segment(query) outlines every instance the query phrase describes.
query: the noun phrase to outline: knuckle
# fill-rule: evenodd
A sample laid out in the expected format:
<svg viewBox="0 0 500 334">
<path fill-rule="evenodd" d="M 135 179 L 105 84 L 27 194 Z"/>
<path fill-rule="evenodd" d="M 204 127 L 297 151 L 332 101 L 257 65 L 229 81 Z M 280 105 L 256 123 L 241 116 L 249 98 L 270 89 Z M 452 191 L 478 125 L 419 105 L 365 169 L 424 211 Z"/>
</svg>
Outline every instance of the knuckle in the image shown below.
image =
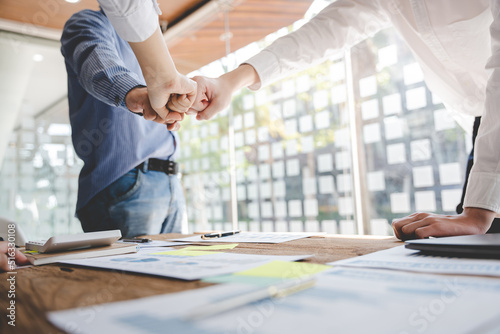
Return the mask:
<svg viewBox="0 0 500 334">
<path fill-rule="evenodd" d="M 404 226 L 402 226 L 400 230 L 401 230 L 403 234 L 411 234 L 412 231 L 410 226 L 406 225 Z"/>
<path fill-rule="evenodd" d="M 405 224 L 403 220 L 401 219 L 397 219 L 399 220 L 394 220 L 392 223 L 393 228 L 400 230 Z"/>
<path fill-rule="evenodd" d="M 418 212 L 416 215 L 417 218 L 420 219 L 424 219 L 430 216 L 430 214 L 428 213 L 422 212 Z"/>
<path fill-rule="evenodd" d="M 427 224 L 432 224 L 436 222 L 437 221 L 438 221 L 436 217 L 428 215 L 422 218 L 420 219 Z"/>
<path fill-rule="evenodd" d="M 426 237 L 427 237 L 426 230 L 421 228 L 417 229 L 416 229 L 414 233 L 417 238 L 422 239 Z"/>
</svg>

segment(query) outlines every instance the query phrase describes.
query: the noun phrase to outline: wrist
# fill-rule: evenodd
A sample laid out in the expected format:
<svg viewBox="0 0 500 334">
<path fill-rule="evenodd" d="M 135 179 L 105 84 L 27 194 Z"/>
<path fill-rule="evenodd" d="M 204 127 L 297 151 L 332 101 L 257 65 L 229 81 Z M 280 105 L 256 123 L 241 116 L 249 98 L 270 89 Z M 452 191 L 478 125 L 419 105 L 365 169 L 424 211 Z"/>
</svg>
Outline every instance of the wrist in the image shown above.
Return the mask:
<svg viewBox="0 0 500 334">
<path fill-rule="evenodd" d="M 492 224 L 493 220 L 496 216 L 496 212 L 485 209 L 472 207 L 466 207 L 461 215 L 467 217 L 468 220 L 476 225 L 480 233 L 486 233 L 486 232 Z"/>
<path fill-rule="evenodd" d="M 174 82 L 178 74 L 162 35 L 160 28 L 158 28 L 151 37 L 142 42 L 136 43 L 129 43 L 136 56 L 141 68 L 148 87 L 151 85 L 163 85 L 167 82 Z"/>
<path fill-rule="evenodd" d="M 134 99 L 134 95 L 138 92 L 138 89 L 142 89 L 146 90 L 147 89 L 146 86 L 142 85 L 138 85 L 133 87 L 125 94 L 124 101 L 125 107 L 126 107 L 130 110 L 133 104 Z"/>
<path fill-rule="evenodd" d="M 179 79 L 180 74 L 176 72 L 166 72 L 159 71 L 155 75 L 151 76 L 145 76 L 145 80 L 147 84 L 148 91 L 174 91 L 179 86 L 180 78 Z"/>
<path fill-rule="evenodd" d="M 142 85 L 138 85 L 133 88 L 129 90 L 125 97 L 124 102 L 125 107 L 131 112 L 138 115 L 143 116 L 145 108 L 146 102 L 148 98 L 147 88 Z"/>
<path fill-rule="evenodd" d="M 254 68 L 250 65 L 244 63 L 234 70 L 223 75 L 219 78 L 225 83 L 225 86 L 231 89 L 231 94 L 241 89 L 255 84 L 260 82 L 258 75 Z"/>
</svg>

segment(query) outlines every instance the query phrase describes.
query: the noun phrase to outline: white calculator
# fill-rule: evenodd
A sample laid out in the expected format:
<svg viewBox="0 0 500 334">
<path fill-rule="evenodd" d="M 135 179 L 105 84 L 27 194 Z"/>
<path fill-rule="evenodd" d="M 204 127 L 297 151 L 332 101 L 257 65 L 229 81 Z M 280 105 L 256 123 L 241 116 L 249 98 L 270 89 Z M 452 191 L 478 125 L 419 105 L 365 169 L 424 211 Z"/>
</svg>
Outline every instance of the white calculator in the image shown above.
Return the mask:
<svg viewBox="0 0 500 334">
<path fill-rule="evenodd" d="M 66 251 L 80 249 L 110 245 L 121 238 L 121 230 L 111 230 L 109 231 L 104 231 L 64 235 L 54 236 L 45 241 L 30 241 L 26 243 L 26 250 L 35 251 L 42 253 L 46 253 Z"/>
</svg>

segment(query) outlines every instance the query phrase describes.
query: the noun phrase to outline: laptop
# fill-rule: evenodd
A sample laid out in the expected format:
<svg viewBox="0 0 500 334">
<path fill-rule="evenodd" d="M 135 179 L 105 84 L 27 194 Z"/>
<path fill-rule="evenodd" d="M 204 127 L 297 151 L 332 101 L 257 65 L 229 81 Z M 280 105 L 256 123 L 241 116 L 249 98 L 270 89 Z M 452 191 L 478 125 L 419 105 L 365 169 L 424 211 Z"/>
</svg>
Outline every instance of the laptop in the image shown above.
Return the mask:
<svg viewBox="0 0 500 334">
<path fill-rule="evenodd" d="M 436 238 L 413 240 L 406 241 L 405 247 L 409 249 L 418 250 L 423 254 L 452 257 L 464 257 L 500 259 L 500 233 L 495 234 L 475 235 L 460 236 Z"/>
</svg>

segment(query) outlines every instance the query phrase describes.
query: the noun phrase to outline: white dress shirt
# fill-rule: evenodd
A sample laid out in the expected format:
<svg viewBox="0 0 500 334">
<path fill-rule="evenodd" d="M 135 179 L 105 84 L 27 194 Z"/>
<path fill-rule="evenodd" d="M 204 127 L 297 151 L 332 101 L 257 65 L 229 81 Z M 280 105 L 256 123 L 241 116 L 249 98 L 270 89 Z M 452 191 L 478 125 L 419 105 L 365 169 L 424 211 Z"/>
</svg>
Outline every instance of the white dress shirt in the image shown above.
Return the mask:
<svg viewBox="0 0 500 334">
<path fill-rule="evenodd" d="M 476 139 L 475 156 L 475 162 L 469 178 L 468 186 L 464 206 L 485 208 L 496 212 L 500 212 L 500 123 L 500 0 L 491 0 L 491 8 L 494 20 L 490 28 L 491 44 L 492 55 L 486 64 L 486 68 L 490 74 L 487 85 L 485 106 L 478 135 Z"/>
<path fill-rule="evenodd" d="M 500 39 L 500 22 L 494 24 L 491 38 L 489 28 L 493 21 L 489 0 L 338 0 L 327 7 L 297 31 L 281 38 L 245 63 L 252 65 L 260 76 L 261 84 L 249 87 L 255 89 L 319 62 L 342 49 L 348 48 L 392 23 L 414 54 L 422 69 L 429 89 L 441 98 L 448 109 L 472 116 L 483 116 L 478 136 L 476 140 L 475 163 L 470 176 L 464 207 L 477 207 L 500 212 L 500 110 L 495 110 L 495 104 L 500 108 L 500 88 L 487 87 L 490 70 L 484 67 L 492 54 L 491 42 Z M 494 68 L 500 61 L 500 54 L 490 59 L 488 68 Z M 500 0 L 490 0 L 494 4 Z"/>
<path fill-rule="evenodd" d="M 152 36 L 155 31 L 159 26 L 159 19 L 158 17 L 161 13 L 156 0 L 97 0 L 120 37 L 129 42 L 141 42 Z"/>
</svg>

